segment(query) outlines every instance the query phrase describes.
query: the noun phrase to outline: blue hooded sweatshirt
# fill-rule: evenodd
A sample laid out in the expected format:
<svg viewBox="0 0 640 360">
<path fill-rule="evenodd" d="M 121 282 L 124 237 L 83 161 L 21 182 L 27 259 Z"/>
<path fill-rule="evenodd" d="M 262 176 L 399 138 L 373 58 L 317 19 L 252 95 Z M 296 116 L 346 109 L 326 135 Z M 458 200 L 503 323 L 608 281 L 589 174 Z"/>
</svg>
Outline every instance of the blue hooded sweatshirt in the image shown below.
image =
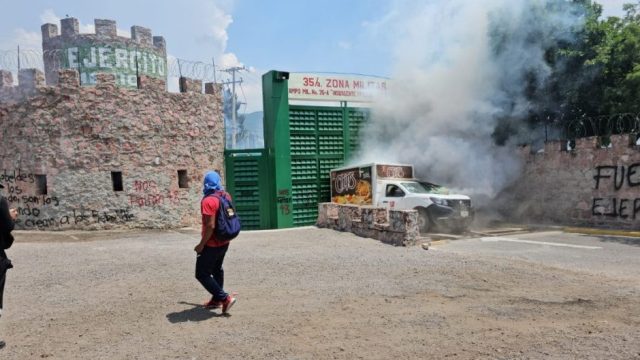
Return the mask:
<svg viewBox="0 0 640 360">
<path fill-rule="evenodd" d="M 221 180 L 220 175 L 215 171 L 208 171 L 205 175 L 204 179 L 203 188 L 203 194 L 205 197 L 217 191 L 224 191 L 224 187 L 220 184 Z"/>
</svg>

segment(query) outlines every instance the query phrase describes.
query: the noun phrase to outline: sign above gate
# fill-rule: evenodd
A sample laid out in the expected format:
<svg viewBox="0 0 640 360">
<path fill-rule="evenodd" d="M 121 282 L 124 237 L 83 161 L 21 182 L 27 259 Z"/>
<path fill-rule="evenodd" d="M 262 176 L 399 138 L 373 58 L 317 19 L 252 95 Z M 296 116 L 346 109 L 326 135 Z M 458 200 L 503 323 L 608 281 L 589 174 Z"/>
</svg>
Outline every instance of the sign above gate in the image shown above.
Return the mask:
<svg viewBox="0 0 640 360">
<path fill-rule="evenodd" d="M 373 102 L 377 96 L 385 96 L 387 91 L 389 79 L 377 77 L 345 74 L 327 74 L 305 73 L 290 73 L 288 83 L 288 94 L 290 100 L 325 101 L 368 102 Z"/>
</svg>

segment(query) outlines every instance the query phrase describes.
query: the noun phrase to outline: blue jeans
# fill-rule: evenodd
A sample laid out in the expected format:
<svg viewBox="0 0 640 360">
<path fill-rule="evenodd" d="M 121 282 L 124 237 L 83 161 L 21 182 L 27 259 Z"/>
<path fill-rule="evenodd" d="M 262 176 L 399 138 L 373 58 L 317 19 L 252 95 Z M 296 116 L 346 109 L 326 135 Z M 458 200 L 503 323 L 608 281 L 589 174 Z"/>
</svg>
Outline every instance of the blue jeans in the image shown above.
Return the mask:
<svg viewBox="0 0 640 360">
<path fill-rule="evenodd" d="M 220 247 L 211 247 L 205 246 L 202 252 L 197 256 L 196 265 L 196 270 L 195 274 L 196 278 L 211 295 L 215 300 L 220 301 L 225 300 L 228 295 L 223 289 L 224 277 L 224 271 L 222 267 L 223 261 L 229 245 L 227 245 Z"/>
</svg>

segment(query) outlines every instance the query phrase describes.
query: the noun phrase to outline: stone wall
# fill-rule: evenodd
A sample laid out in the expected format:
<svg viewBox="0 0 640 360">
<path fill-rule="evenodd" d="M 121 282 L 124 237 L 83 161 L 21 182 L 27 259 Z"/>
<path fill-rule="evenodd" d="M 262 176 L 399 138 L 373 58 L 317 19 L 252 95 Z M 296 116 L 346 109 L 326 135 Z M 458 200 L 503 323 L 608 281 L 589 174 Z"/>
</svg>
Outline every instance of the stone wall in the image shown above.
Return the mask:
<svg viewBox="0 0 640 360">
<path fill-rule="evenodd" d="M 42 72 L 26 68 L 19 73 L 19 86 L 12 86 L 12 77 L 4 71 L 0 71 L 0 129 L 2 141 L 0 148 L 0 183 L 5 186 L 3 193 L 20 212 L 18 229 L 64 229 L 151 228 L 174 228 L 200 224 L 199 204 L 202 176 L 207 169 L 218 169 L 224 177 L 224 128 L 220 90 L 211 95 L 193 92 L 176 94 L 165 92 L 163 80 L 141 76 L 138 90 L 115 86 L 114 74 L 97 74 L 94 87 L 80 87 L 78 72 L 71 70 L 59 71 L 57 86 L 45 86 Z M 206 84 L 207 91 L 213 93 L 215 88 L 214 84 Z"/>
<path fill-rule="evenodd" d="M 413 210 L 389 210 L 382 208 L 367 206 L 345 205 L 330 203 L 321 203 L 319 206 L 319 213 L 317 223 L 318 227 L 334 229 L 340 231 L 351 232 L 359 236 L 376 239 L 382 242 L 398 246 L 411 246 L 416 244 L 419 236 L 417 211 Z"/>
<path fill-rule="evenodd" d="M 640 229 L 640 147 L 636 145 L 636 135 L 611 135 L 609 146 L 601 146 L 598 137 L 577 139 L 574 149 L 567 151 L 567 142 L 548 142 L 543 151 L 532 154 L 529 147 L 523 147 L 520 152 L 526 164 L 522 175 L 518 182 L 502 193 L 497 201 L 497 206 L 515 220 L 524 222 L 581 225 L 611 228 Z"/>
</svg>

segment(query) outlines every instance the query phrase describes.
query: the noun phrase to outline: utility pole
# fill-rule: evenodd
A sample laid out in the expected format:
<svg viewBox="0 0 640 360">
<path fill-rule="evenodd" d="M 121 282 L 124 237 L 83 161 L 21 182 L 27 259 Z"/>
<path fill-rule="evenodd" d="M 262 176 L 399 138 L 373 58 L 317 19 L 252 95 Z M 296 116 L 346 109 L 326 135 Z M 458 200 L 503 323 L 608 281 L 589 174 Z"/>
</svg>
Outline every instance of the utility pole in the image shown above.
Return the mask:
<svg viewBox="0 0 640 360">
<path fill-rule="evenodd" d="M 232 74 L 232 82 L 231 80 L 232 88 L 232 149 L 235 149 L 236 145 L 237 127 L 237 123 L 236 100 L 236 94 L 235 87 L 236 81 L 236 72 L 240 71 L 245 70 L 244 66 L 240 67 L 232 67 L 228 69 L 222 70 Z"/>
<path fill-rule="evenodd" d="M 214 85 L 215 84 L 217 84 L 216 74 L 216 70 L 215 59 L 216 58 L 212 57 L 213 74 Z"/>
</svg>

